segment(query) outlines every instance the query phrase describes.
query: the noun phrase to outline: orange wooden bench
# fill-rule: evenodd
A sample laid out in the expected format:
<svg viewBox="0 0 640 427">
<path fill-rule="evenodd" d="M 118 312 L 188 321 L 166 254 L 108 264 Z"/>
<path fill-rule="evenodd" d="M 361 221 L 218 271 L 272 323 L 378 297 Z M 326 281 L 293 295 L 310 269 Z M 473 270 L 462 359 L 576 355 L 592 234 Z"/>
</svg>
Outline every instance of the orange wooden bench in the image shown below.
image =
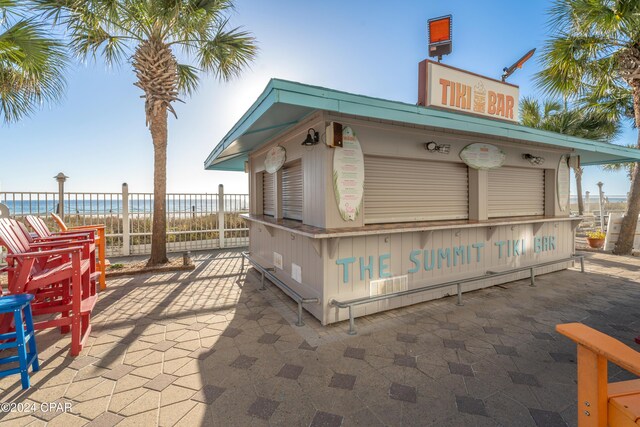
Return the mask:
<svg viewBox="0 0 640 427">
<path fill-rule="evenodd" d="M 608 383 L 607 366 L 608 361 L 640 377 L 640 353 L 634 350 L 621 342 L 609 336 L 580 323 L 558 324 L 555 330 L 577 343 L 578 365 L 578 427 L 636 427 L 640 426 L 640 379 L 612 383 Z"/>
<path fill-rule="evenodd" d="M 99 280 L 100 289 L 102 290 L 106 289 L 106 269 L 110 266 L 110 262 L 106 257 L 106 236 L 105 225 L 101 224 L 68 227 L 63 220 L 55 212 L 50 214 L 59 227 L 62 233 L 69 232 L 80 232 L 84 230 L 96 230 L 96 243 L 98 250 L 98 261 L 97 268 L 101 274 Z"/>
</svg>

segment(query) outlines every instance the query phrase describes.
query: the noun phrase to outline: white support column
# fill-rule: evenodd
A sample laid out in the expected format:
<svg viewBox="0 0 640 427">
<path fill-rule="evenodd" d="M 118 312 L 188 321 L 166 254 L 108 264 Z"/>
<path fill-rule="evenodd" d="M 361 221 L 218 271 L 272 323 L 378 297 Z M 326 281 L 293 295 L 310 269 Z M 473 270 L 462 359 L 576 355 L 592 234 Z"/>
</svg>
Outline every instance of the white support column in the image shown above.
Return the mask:
<svg viewBox="0 0 640 427">
<path fill-rule="evenodd" d="M 130 229 L 129 206 L 129 197 L 128 184 L 123 182 L 122 187 L 122 223 L 123 243 L 122 256 L 130 256 Z"/>
<path fill-rule="evenodd" d="M 600 219 L 601 231 L 605 232 L 605 223 L 604 216 L 605 218 L 604 207 L 604 193 L 602 189 L 603 185 L 603 183 L 598 181 L 597 185 L 599 189 L 599 201 Z"/>
<path fill-rule="evenodd" d="M 219 247 L 224 249 L 225 245 L 225 213 L 224 192 L 224 188 L 223 184 L 219 184 L 218 191 L 218 220 L 219 242 Z"/>
<path fill-rule="evenodd" d="M 589 213 L 591 212 L 590 207 L 590 192 L 588 191 L 586 191 L 584 207 L 585 211 L 584 213 Z"/>
<path fill-rule="evenodd" d="M 275 180 L 275 184 L 276 205 L 274 219 L 283 219 L 283 204 L 282 199 L 283 201 L 282 194 L 283 189 L 282 182 L 282 174 L 283 172 L 281 167 L 273 176 Z"/>
<path fill-rule="evenodd" d="M 469 190 L 469 220 L 479 221 L 488 219 L 488 171 L 484 170 L 480 170 L 472 168 L 468 168 Z"/>
</svg>

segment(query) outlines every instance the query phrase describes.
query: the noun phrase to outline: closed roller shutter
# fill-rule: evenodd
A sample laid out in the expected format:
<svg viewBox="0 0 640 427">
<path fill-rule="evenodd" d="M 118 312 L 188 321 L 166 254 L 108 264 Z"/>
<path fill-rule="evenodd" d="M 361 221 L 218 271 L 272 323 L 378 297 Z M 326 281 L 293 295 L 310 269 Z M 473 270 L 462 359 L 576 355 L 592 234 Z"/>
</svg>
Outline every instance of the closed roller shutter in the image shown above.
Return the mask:
<svg viewBox="0 0 640 427">
<path fill-rule="evenodd" d="M 275 176 L 266 172 L 262 173 L 263 181 L 263 211 L 264 215 L 275 216 L 275 189 L 274 180 Z"/>
<path fill-rule="evenodd" d="M 282 189 L 283 217 L 286 218 L 298 220 L 302 220 L 303 204 L 303 178 L 301 161 L 297 161 L 283 168 L 282 177 Z"/>
<path fill-rule="evenodd" d="M 501 168 L 488 171 L 488 218 L 515 216 L 544 215 L 544 194 L 545 182 L 543 169 L 532 169 L 508 167 Z"/>
<path fill-rule="evenodd" d="M 468 170 L 466 165 L 458 163 L 435 162 L 420 160 L 365 156 L 365 184 L 364 197 L 365 223 L 382 223 L 430 220 L 468 219 Z"/>
</svg>

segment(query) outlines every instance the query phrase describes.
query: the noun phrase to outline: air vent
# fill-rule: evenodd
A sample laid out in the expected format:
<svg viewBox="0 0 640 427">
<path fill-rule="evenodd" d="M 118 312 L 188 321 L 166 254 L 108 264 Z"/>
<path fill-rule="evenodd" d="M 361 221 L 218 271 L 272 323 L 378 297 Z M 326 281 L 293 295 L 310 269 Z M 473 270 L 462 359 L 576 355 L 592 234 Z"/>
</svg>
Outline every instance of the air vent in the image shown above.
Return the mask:
<svg viewBox="0 0 640 427">
<path fill-rule="evenodd" d="M 370 281 L 370 296 L 384 295 L 406 290 L 408 290 L 408 275 L 402 275 L 383 279 L 375 280 Z"/>
</svg>

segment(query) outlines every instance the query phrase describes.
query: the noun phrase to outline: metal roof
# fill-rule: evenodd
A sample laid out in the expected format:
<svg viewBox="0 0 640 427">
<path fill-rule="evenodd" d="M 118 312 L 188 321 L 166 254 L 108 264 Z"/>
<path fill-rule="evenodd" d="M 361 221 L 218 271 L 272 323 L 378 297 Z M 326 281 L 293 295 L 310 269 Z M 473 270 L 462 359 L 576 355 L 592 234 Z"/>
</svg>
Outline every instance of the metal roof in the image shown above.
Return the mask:
<svg viewBox="0 0 640 427">
<path fill-rule="evenodd" d="M 211 170 L 243 171 L 249 153 L 264 144 L 283 131 L 293 126 L 314 111 L 320 110 L 363 117 L 460 131 L 475 134 L 506 138 L 513 140 L 570 149 L 580 156 L 582 165 L 591 165 L 640 161 L 640 150 L 541 130 L 507 122 L 387 100 L 277 79 L 272 79 L 263 92 L 249 109 L 218 144 L 204 162 L 205 168 Z"/>
</svg>

